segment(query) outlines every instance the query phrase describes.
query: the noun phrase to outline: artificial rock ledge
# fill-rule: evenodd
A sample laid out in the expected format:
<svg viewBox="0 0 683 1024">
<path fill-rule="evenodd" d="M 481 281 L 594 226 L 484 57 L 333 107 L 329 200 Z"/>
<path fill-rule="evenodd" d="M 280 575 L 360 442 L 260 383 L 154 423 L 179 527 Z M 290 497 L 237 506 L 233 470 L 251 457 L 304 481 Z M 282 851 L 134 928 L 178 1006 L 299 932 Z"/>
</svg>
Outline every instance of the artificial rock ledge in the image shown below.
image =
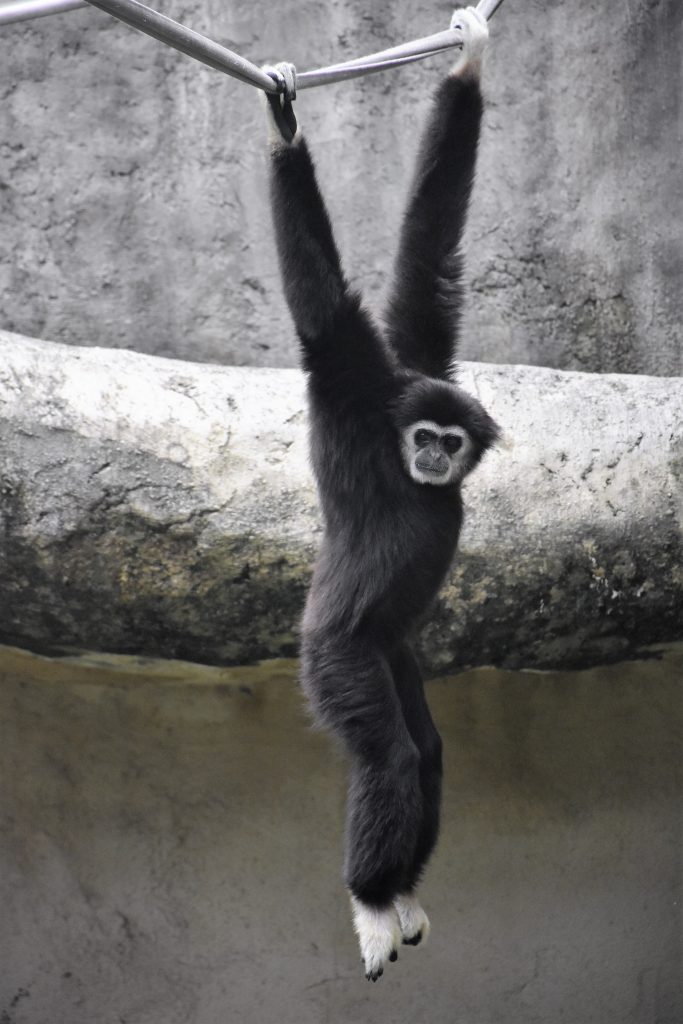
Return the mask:
<svg viewBox="0 0 683 1024">
<path fill-rule="evenodd" d="M 298 371 L 218 367 L 165 360 L 124 351 L 68 347 L 0 332 L 0 642 L 47 651 L 79 648 L 175 657 L 211 663 L 243 663 L 295 654 L 297 625 L 320 531 L 315 492 L 307 462 L 304 380 Z M 567 373 L 531 367 L 464 364 L 461 381 L 480 398 L 506 431 L 506 443 L 488 457 L 465 489 L 467 517 L 455 565 L 423 632 L 423 652 L 430 673 L 481 664 L 542 667 L 580 665 L 628 657 L 645 645 L 683 639 L 683 379 Z"/>
</svg>

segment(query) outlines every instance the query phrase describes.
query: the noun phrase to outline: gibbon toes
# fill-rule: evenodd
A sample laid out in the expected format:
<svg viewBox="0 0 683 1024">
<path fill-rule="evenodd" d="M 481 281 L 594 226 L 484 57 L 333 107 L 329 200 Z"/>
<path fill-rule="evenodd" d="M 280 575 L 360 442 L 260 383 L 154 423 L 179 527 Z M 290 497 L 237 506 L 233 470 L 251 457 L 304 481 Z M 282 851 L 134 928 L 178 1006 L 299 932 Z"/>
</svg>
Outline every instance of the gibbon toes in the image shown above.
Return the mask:
<svg viewBox="0 0 683 1024">
<path fill-rule="evenodd" d="M 415 896 L 411 894 L 405 894 L 395 898 L 394 904 L 399 920 L 403 944 L 416 946 L 427 939 L 430 929 L 429 919 Z"/>
<path fill-rule="evenodd" d="M 398 959 L 398 948 L 399 944 L 416 946 L 427 939 L 430 929 L 430 922 L 415 895 L 403 894 L 393 899 L 393 905 L 382 909 L 366 903 L 351 895 L 354 928 L 358 936 L 362 961 L 364 965 L 366 978 L 374 982 L 383 974 L 386 962 L 395 963 Z"/>
<path fill-rule="evenodd" d="M 394 907 L 378 908 L 365 903 L 352 895 L 351 899 L 354 928 L 357 934 L 366 978 L 374 982 L 383 975 L 385 962 L 394 962 L 398 959 L 397 948 L 401 941 L 401 932 L 398 915 Z"/>
</svg>

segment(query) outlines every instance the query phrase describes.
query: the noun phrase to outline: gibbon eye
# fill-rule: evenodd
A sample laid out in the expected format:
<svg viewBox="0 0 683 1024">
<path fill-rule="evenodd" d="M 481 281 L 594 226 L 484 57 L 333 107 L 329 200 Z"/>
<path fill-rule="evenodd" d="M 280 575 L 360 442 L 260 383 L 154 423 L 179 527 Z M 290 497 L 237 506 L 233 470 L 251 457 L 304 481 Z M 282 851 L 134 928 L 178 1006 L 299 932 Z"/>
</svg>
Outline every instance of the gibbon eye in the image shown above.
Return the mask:
<svg viewBox="0 0 683 1024">
<path fill-rule="evenodd" d="M 446 434 L 443 440 L 445 449 L 449 454 L 453 454 L 459 450 L 462 446 L 462 437 L 452 434 Z"/>
<path fill-rule="evenodd" d="M 422 428 L 417 430 L 414 436 L 414 442 L 419 447 L 423 447 L 431 442 L 435 440 L 436 436 L 432 431 Z"/>
</svg>

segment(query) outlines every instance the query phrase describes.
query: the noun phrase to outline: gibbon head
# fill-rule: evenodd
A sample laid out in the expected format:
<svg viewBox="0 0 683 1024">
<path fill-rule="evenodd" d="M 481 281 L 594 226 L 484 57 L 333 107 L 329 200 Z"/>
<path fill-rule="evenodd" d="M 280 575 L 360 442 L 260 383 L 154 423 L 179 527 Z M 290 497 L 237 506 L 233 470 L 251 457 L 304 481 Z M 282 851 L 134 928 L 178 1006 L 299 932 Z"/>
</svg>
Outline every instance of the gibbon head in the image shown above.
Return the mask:
<svg viewBox="0 0 683 1024">
<path fill-rule="evenodd" d="M 401 395 L 396 408 L 397 425 L 400 433 L 401 454 L 405 467 L 412 479 L 418 483 L 442 486 L 458 484 L 478 463 L 487 449 L 495 443 L 500 434 L 499 428 L 477 400 L 454 385 L 445 381 L 422 377 L 411 381 Z"/>
</svg>

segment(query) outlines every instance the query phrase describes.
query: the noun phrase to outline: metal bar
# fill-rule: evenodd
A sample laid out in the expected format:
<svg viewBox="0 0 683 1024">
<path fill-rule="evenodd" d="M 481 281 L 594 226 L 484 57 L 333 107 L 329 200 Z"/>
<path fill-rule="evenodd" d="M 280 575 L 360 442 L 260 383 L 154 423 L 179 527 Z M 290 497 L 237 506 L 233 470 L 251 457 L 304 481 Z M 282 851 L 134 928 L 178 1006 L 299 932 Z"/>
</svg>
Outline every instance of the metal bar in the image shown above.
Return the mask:
<svg viewBox="0 0 683 1024">
<path fill-rule="evenodd" d="M 202 35 L 149 8 L 136 0 L 87 0 L 94 6 L 208 66 L 269 92 L 277 92 L 274 80 L 260 68 L 239 55 Z"/>
<path fill-rule="evenodd" d="M 314 70 L 297 73 L 297 89 L 303 89 L 331 83 L 400 66 L 404 64 L 420 60 L 454 46 L 461 45 L 461 35 L 450 28 L 444 31 L 359 58 L 355 58 L 341 63 Z"/>
<path fill-rule="evenodd" d="M 447 29 L 434 34 L 363 56 L 335 64 L 334 67 L 341 67 L 360 66 L 366 63 L 376 63 L 384 61 L 428 54 L 460 44 L 462 40 L 460 34 L 451 29 Z"/>
<path fill-rule="evenodd" d="M 502 4 L 503 0 L 480 0 L 476 8 L 479 13 L 488 21 Z"/>
<path fill-rule="evenodd" d="M 306 72 L 297 75 L 297 90 L 325 85 L 380 72 L 413 63 L 442 52 L 445 48 L 441 49 L 372 63 L 364 63 L 360 61 L 346 66 L 332 66 L 314 71 Z"/>
<path fill-rule="evenodd" d="M 431 56 L 450 48 L 460 46 L 462 41 L 459 33 L 451 28 L 441 32 L 361 57 L 319 69 L 297 73 L 297 89 L 303 89 L 332 83 L 393 68 Z M 481 0 L 476 9 L 488 20 L 504 0 Z"/>
<path fill-rule="evenodd" d="M 215 69 L 269 92 L 276 92 L 276 87 L 272 79 L 260 68 L 239 55 L 204 36 L 151 9 L 137 0 L 88 0 L 88 3 L 177 50 Z M 460 45 L 460 34 L 451 28 L 441 32 L 364 56 L 297 75 L 297 88 L 304 89 L 336 82 L 402 66 Z M 82 0 L 16 0 L 0 7 L 0 25 L 75 9 L 88 5 Z M 480 0 L 476 8 L 488 21 L 504 0 Z"/>
<path fill-rule="evenodd" d="M 7 3 L 0 5 L 0 26 L 17 22 L 69 11 L 88 6 L 83 0 L 14 0 L 14 2 Z"/>
</svg>

